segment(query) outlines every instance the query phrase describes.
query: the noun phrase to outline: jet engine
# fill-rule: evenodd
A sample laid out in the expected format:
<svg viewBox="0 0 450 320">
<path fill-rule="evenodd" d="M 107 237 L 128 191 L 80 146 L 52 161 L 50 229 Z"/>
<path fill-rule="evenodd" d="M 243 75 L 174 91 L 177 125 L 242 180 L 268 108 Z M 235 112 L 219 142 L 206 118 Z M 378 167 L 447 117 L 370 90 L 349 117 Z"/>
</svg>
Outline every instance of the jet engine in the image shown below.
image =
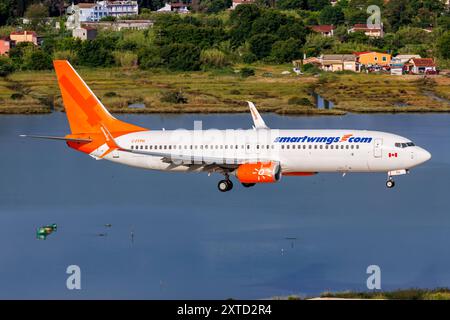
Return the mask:
<svg viewBox="0 0 450 320">
<path fill-rule="evenodd" d="M 281 167 L 279 163 L 275 162 L 256 162 L 258 163 L 241 164 L 236 171 L 236 176 L 239 181 L 244 184 L 269 183 L 273 183 L 279 181 L 281 177 Z"/>
</svg>

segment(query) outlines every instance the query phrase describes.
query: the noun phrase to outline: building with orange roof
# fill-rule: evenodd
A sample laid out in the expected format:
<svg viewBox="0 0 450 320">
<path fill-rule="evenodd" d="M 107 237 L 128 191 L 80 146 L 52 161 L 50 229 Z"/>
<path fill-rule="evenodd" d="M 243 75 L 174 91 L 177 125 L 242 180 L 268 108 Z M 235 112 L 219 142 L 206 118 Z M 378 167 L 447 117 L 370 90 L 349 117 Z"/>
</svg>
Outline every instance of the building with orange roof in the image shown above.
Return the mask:
<svg viewBox="0 0 450 320">
<path fill-rule="evenodd" d="M 33 44 L 37 46 L 38 44 L 38 38 L 36 33 L 37 32 L 24 30 L 25 31 L 21 31 L 11 32 L 9 38 L 16 43 L 27 42 L 33 43 Z"/>
</svg>

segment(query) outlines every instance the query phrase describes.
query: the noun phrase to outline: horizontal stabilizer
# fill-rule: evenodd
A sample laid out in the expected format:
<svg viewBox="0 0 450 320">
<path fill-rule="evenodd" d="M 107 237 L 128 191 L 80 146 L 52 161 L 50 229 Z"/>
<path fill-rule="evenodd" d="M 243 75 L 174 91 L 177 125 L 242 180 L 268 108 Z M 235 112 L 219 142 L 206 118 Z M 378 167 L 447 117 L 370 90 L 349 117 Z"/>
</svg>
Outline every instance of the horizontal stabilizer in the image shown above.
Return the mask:
<svg viewBox="0 0 450 320">
<path fill-rule="evenodd" d="M 74 142 L 88 143 L 92 141 L 91 139 L 83 139 L 71 138 L 61 137 L 51 136 L 33 135 L 20 135 L 20 137 L 34 138 L 39 139 L 43 139 L 58 140 Z"/>
</svg>

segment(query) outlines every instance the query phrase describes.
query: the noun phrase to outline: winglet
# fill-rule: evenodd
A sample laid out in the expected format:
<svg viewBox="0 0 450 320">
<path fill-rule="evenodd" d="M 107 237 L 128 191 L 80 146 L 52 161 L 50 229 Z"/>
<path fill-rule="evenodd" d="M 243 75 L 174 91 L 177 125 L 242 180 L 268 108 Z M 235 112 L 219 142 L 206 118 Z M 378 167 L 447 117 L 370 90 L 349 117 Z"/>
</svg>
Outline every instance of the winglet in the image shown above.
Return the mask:
<svg viewBox="0 0 450 320">
<path fill-rule="evenodd" d="M 252 118 L 254 122 L 254 127 L 257 129 L 268 129 L 268 128 L 255 106 L 251 101 L 247 101 L 248 103 L 249 108 L 252 115 Z"/>
</svg>

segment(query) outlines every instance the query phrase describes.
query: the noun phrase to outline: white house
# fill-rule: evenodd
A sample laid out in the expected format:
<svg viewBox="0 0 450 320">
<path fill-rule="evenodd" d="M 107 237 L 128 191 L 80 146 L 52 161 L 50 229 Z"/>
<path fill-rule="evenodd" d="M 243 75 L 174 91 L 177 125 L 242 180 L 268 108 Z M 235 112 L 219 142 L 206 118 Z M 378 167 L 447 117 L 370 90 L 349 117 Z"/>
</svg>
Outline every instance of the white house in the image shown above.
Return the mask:
<svg viewBox="0 0 450 320">
<path fill-rule="evenodd" d="M 69 7 L 72 12 L 79 11 L 79 22 L 87 22 L 98 21 L 105 17 L 111 16 L 112 17 L 119 17 L 123 16 L 136 15 L 139 13 L 137 1 L 125 0 L 127 1 L 100 1 L 93 3 L 80 3 L 77 5 L 73 5 L 73 7 Z"/>
</svg>

